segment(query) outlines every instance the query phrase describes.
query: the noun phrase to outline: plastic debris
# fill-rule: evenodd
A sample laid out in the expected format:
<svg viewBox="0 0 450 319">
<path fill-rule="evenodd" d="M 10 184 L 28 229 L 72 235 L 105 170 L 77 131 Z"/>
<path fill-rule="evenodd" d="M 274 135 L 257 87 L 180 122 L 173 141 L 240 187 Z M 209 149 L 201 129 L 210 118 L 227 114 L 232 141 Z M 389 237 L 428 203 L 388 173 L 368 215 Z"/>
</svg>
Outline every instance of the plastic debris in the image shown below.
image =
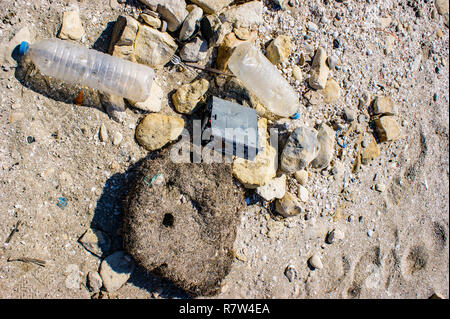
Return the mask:
<svg viewBox="0 0 450 319">
<path fill-rule="evenodd" d="M 238 104 L 215 97 L 210 100 L 212 104 L 211 113 L 211 126 L 212 134 L 215 139 L 222 140 L 225 144 L 224 148 L 221 153 L 232 155 L 250 160 L 254 159 L 259 151 L 258 146 L 258 136 L 257 115 L 255 110 Z"/>
<path fill-rule="evenodd" d="M 344 148 L 349 144 L 347 143 L 346 143 L 344 139 L 342 139 L 343 143 L 341 144 L 339 140 L 338 132 L 341 130 L 339 128 L 336 132 L 336 140 L 337 144 L 341 147 Z"/>
<path fill-rule="evenodd" d="M 152 187 L 153 182 L 160 176 L 163 176 L 161 175 L 163 174 L 159 173 L 155 175 L 154 175 L 150 181 L 148 181 L 147 177 L 144 177 L 144 182 L 148 185 L 146 186 Z"/>
<path fill-rule="evenodd" d="M 58 200 L 57 206 L 62 209 L 63 209 L 67 206 L 68 202 L 68 200 L 64 197 L 59 197 Z"/>
<path fill-rule="evenodd" d="M 38 67 L 42 74 L 56 78 L 72 84 L 79 84 L 108 93 L 126 98 L 138 102 L 145 101 L 149 96 L 154 74 L 154 70 L 144 65 L 135 63 L 111 56 L 95 50 L 86 48 L 80 45 L 57 39 L 47 39 L 28 46 L 23 41 L 20 46 L 19 51 L 29 55 L 34 64 Z"/>
</svg>

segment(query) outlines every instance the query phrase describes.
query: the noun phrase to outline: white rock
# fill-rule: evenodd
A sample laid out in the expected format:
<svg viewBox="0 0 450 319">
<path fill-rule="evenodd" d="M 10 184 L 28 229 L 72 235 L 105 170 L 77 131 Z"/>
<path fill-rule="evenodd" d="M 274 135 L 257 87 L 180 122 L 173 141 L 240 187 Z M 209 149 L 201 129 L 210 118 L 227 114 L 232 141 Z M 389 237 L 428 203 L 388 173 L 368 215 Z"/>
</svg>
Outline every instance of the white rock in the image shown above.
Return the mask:
<svg viewBox="0 0 450 319">
<path fill-rule="evenodd" d="M 62 39 L 80 40 L 85 33 L 79 14 L 79 10 L 74 10 L 72 11 L 64 12 L 63 17 L 63 21 L 61 29 L 59 33 L 58 37 Z"/>
<path fill-rule="evenodd" d="M 137 102 L 129 100 L 127 101 L 134 107 L 145 111 L 154 112 L 159 112 L 161 109 L 163 96 L 164 94 L 161 88 L 157 83 L 153 82 L 151 88 L 150 93 L 148 99 L 142 102 Z"/>
<path fill-rule="evenodd" d="M 304 186 L 300 185 L 299 184 L 298 193 L 299 197 L 301 201 L 305 202 L 309 200 L 309 192 Z"/>
<path fill-rule="evenodd" d="M 106 126 L 103 122 L 100 127 L 99 133 L 100 139 L 102 142 L 106 142 L 107 141 L 109 137 L 108 135 L 108 131 Z"/>
<path fill-rule="evenodd" d="M 113 136 L 113 143 L 114 145 L 118 145 L 122 142 L 123 138 L 123 136 L 120 132 L 116 131 Z"/>
<path fill-rule="evenodd" d="M 267 185 L 257 187 L 256 192 L 256 193 L 267 201 L 270 201 L 276 198 L 281 198 L 285 195 L 286 189 L 286 177 L 287 176 L 283 175 L 281 176 L 273 179 L 266 184 Z"/>
<path fill-rule="evenodd" d="M 306 185 L 308 180 L 308 175 L 309 175 L 307 171 L 303 170 L 298 170 L 300 171 L 296 171 L 294 174 L 295 179 L 302 185 Z"/>
<path fill-rule="evenodd" d="M 322 261 L 321 260 L 319 256 L 320 255 L 314 254 L 309 260 L 309 262 L 310 266 L 316 269 L 322 269 L 323 267 Z"/>
<path fill-rule="evenodd" d="M 262 14 L 263 12 L 263 3 L 259 1 L 252 1 L 240 5 L 231 7 L 223 13 L 227 22 L 233 23 L 236 26 L 244 27 L 248 27 L 261 24 L 264 22 Z"/>
</svg>

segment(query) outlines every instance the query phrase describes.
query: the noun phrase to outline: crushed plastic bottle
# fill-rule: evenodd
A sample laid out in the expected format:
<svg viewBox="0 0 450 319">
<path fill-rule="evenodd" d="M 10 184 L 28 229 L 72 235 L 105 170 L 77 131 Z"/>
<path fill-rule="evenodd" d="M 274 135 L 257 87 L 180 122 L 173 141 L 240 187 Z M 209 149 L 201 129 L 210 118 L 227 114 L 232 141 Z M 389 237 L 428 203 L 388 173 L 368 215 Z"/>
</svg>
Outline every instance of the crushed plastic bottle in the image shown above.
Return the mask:
<svg viewBox="0 0 450 319">
<path fill-rule="evenodd" d="M 277 115 L 284 117 L 289 117 L 298 111 L 298 95 L 279 71 L 255 46 L 249 43 L 244 43 L 236 47 L 228 63 L 228 67 L 237 78 L 242 81 L 245 87 L 255 94 L 269 111 Z"/>
<path fill-rule="evenodd" d="M 144 65 L 131 62 L 91 49 L 75 44 L 57 39 L 46 39 L 31 45 L 25 42 L 20 45 L 19 52 L 22 54 L 28 54 L 35 65 L 40 69 L 41 73 L 47 76 L 51 76 L 69 83 L 83 85 L 103 92 L 112 94 L 126 98 L 138 102 L 145 101 L 149 96 L 154 74 L 154 70 Z"/>
</svg>

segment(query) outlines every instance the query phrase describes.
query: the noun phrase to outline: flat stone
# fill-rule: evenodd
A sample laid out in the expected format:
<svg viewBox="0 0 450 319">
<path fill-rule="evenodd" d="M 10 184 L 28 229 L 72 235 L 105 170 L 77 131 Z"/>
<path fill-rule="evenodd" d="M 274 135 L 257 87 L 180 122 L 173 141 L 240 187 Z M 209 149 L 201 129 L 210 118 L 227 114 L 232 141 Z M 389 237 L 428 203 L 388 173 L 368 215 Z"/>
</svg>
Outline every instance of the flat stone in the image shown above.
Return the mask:
<svg viewBox="0 0 450 319">
<path fill-rule="evenodd" d="M 374 101 L 373 104 L 373 115 L 393 115 L 396 113 L 394 104 L 392 100 L 389 96 L 377 96 Z"/>
<path fill-rule="evenodd" d="M 103 286 L 107 292 L 111 292 L 115 291 L 119 289 L 127 282 L 135 268 L 135 264 L 132 258 L 127 254 L 123 251 L 117 251 L 104 259 L 101 264 L 99 273 L 103 282 Z"/>
<path fill-rule="evenodd" d="M 336 102 L 340 97 L 341 93 L 339 85 L 334 79 L 328 79 L 326 82 L 325 88 L 321 91 L 320 91 L 324 98 L 323 102 L 328 104 Z"/>
<path fill-rule="evenodd" d="M 156 29 L 158 29 L 161 27 L 161 23 L 162 24 L 160 19 L 152 15 L 144 13 L 141 13 L 140 16 L 145 23 L 150 26 Z"/>
<path fill-rule="evenodd" d="M 263 12 L 263 3 L 259 1 L 252 1 L 243 4 L 231 7 L 223 12 L 225 19 L 236 26 L 245 27 L 249 27 L 262 24 L 264 22 L 262 14 Z"/>
<path fill-rule="evenodd" d="M 280 163 L 283 170 L 287 172 L 294 172 L 302 169 L 308 165 L 318 155 L 320 148 L 317 136 L 317 132 L 316 130 L 304 127 L 299 127 L 292 132 L 283 150 Z"/>
<path fill-rule="evenodd" d="M 197 24 L 201 19 L 203 15 L 203 11 L 200 7 L 196 7 L 191 11 L 190 11 L 187 17 L 183 23 L 179 36 L 179 40 L 181 41 L 185 41 L 191 37 L 194 33 L 196 29 Z"/>
<path fill-rule="evenodd" d="M 269 145 L 267 141 L 267 119 L 262 118 L 258 120 L 258 137 L 259 145 L 263 150 L 258 152 L 258 153 L 253 161 L 249 161 L 242 158 L 236 158 L 233 163 L 233 175 L 247 188 L 253 189 L 259 186 L 267 184 L 270 180 L 276 176 L 277 167 L 276 162 L 277 156 L 277 152 L 275 148 Z"/>
<path fill-rule="evenodd" d="M 136 129 L 136 139 L 140 145 L 151 151 L 159 149 L 168 143 L 178 138 L 182 132 L 184 127 L 184 120 L 178 117 L 168 116 L 156 113 L 152 113 L 145 116 L 143 120 L 138 125 Z"/>
<path fill-rule="evenodd" d="M 285 61 L 292 52 L 293 46 L 289 37 L 285 35 L 280 35 L 270 42 L 267 48 L 266 53 L 266 57 L 275 65 Z"/>
<path fill-rule="evenodd" d="M 101 257 L 110 252 L 111 246 L 111 240 L 109 236 L 105 233 L 97 229 L 93 229 L 89 228 L 82 236 L 79 241 L 83 247 L 95 255 Z"/>
<path fill-rule="evenodd" d="M 377 135 L 380 141 L 382 142 L 395 140 L 399 138 L 401 133 L 400 128 L 397 123 L 395 119 L 391 116 L 382 116 L 374 121 L 376 128 Z"/>
<path fill-rule="evenodd" d="M 191 1 L 201 7 L 205 13 L 210 14 L 218 12 L 222 9 L 227 6 L 233 2 L 233 0 L 193 0 Z"/>
<path fill-rule="evenodd" d="M 374 137 L 371 134 L 371 141 L 368 145 L 368 146 L 362 149 L 361 152 L 361 163 L 365 165 L 376 158 L 380 155 L 380 150 L 376 141 Z"/>
<path fill-rule="evenodd" d="M 62 39 L 69 39 L 78 41 L 84 36 L 85 32 L 79 14 L 79 10 L 72 10 L 74 11 L 63 12 L 63 20 L 61 29 L 59 33 L 58 37 Z"/>
<path fill-rule="evenodd" d="M 172 96 L 172 101 L 177 111 L 181 113 L 187 114 L 191 114 L 194 110 L 198 103 L 202 100 L 204 95 L 207 91 L 209 87 L 209 82 L 205 79 L 200 79 L 191 83 L 182 85 L 176 91 Z"/>
<path fill-rule="evenodd" d="M 273 179 L 263 186 L 260 186 L 256 188 L 256 193 L 260 196 L 267 201 L 271 201 L 277 198 L 279 199 L 283 197 L 286 191 L 286 177 L 287 176 L 283 175 L 281 176 Z"/>
<path fill-rule="evenodd" d="M 177 49 L 177 45 L 173 39 L 168 33 L 162 32 L 145 25 L 140 25 L 138 34 L 137 34 L 134 46 L 134 52 L 137 62 L 144 64 L 156 69 L 162 68 L 165 64 L 169 62 Z"/>
<path fill-rule="evenodd" d="M 144 111 L 153 112 L 158 112 L 161 110 L 164 93 L 159 85 L 154 81 L 152 84 L 150 91 L 149 97 L 145 101 L 141 102 L 137 102 L 129 100 L 127 101 L 134 107 L 140 109 Z"/>
<path fill-rule="evenodd" d="M 298 170 L 300 171 L 296 171 L 294 174 L 295 179 L 301 184 L 299 185 L 306 185 L 308 181 L 308 172 L 304 170 Z"/>
<path fill-rule="evenodd" d="M 173 32 L 180 28 L 182 24 L 188 15 L 188 11 L 186 9 L 186 4 L 184 0 L 163 0 L 158 2 L 157 10 L 165 21 L 167 21 L 167 27 L 170 32 Z"/>
<path fill-rule="evenodd" d="M 190 62 L 197 62 L 206 59 L 208 51 L 208 43 L 206 40 L 202 40 L 200 37 L 196 37 L 194 40 L 184 45 L 180 52 L 180 57 L 183 61 Z"/>
<path fill-rule="evenodd" d="M 300 207 L 296 196 L 289 192 L 286 192 L 283 198 L 277 200 L 276 203 L 276 212 L 284 217 L 291 217 L 297 215 L 301 212 L 301 207 Z"/>
<path fill-rule="evenodd" d="M 325 88 L 327 81 L 329 73 L 329 69 L 326 63 L 327 57 L 326 50 L 320 46 L 316 51 L 311 68 L 309 82 L 310 86 L 314 89 L 321 90 Z"/>
</svg>

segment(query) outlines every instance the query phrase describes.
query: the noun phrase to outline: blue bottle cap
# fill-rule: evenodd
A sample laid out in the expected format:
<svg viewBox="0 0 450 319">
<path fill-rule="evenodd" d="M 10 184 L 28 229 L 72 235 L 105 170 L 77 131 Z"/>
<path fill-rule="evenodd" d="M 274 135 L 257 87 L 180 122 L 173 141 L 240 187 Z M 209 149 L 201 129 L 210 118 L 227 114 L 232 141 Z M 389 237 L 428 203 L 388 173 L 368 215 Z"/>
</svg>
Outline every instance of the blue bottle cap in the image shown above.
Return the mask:
<svg viewBox="0 0 450 319">
<path fill-rule="evenodd" d="M 22 55 L 23 55 L 28 51 L 29 47 L 29 46 L 28 42 L 24 41 L 23 40 L 20 44 L 19 49 L 19 54 Z"/>
<path fill-rule="evenodd" d="M 291 119 L 298 119 L 300 117 L 300 113 L 298 112 L 297 112 L 291 116 Z"/>
</svg>

